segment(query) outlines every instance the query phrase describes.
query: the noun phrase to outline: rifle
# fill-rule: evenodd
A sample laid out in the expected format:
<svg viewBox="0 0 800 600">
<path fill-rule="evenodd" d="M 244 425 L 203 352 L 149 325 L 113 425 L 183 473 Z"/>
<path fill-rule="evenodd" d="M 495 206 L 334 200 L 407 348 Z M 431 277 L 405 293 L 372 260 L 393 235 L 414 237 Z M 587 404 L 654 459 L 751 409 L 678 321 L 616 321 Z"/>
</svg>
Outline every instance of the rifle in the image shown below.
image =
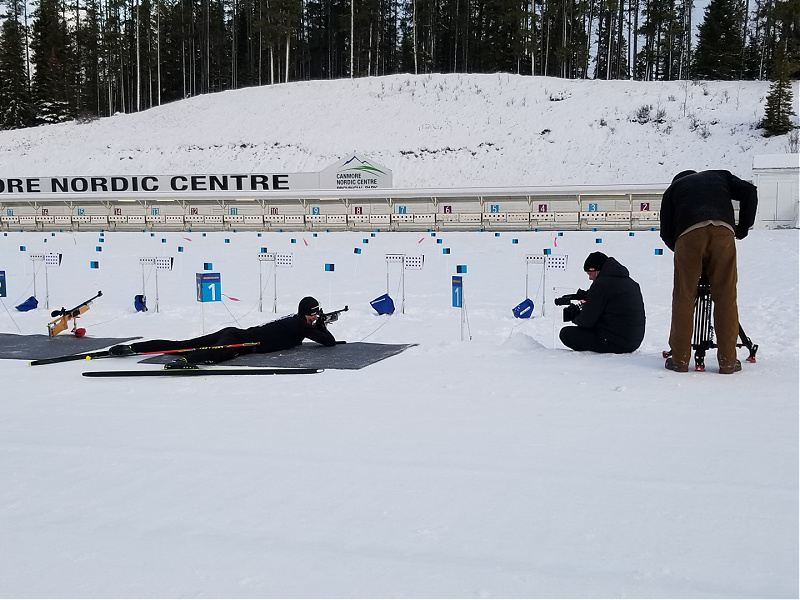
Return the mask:
<svg viewBox="0 0 800 600">
<path fill-rule="evenodd" d="M 53 337 L 68 328 L 68 324 L 70 320 L 76 320 L 80 315 L 89 310 L 89 306 L 93 300 L 102 296 L 102 292 L 98 291 L 97 295 L 73 308 L 68 310 L 64 308 L 52 312 L 50 317 L 55 317 L 55 320 L 48 323 L 48 333 L 49 337 Z M 76 331 L 76 327 L 73 327 L 73 331 Z"/>
<path fill-rule="evenodd" d="M 349 308 L 347 305 L 342 309 L 333 311 L 329 313 L 323 313 L 322 318 L 323 323 L 325 326 L 338 320 L 340 314 L 349 310 Z"/>
</svg>

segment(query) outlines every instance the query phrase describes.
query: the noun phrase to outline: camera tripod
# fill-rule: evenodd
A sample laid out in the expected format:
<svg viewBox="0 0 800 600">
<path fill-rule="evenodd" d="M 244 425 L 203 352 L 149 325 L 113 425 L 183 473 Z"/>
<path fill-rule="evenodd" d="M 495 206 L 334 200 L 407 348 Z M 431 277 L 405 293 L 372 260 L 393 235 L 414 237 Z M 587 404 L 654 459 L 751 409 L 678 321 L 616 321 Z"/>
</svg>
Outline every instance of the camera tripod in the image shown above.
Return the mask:
<svg viewBox="0 0 800 600">
<path fill-rule="evenodd" d="M 699 280 L 695 302 L 693 334 L 692 341 L 692 347 L 694 351 L 695 371 L 705 371 L 705 355 L 707 350 L 717 347 L 714 337 L 714 329 L 712 325 L 712 302 L 710 286 L 707 276 L 703 274 Z M 740 343 L 736 344 L 738 348 L 746 347 L 749 352 L 747 362 L 755 363 L 758 346 L 748 337 L 739 322 L 739 335 Z M 666 358 L 671 357 L 671 351 L 665 351 L 661 354 Z"/>
</svg>

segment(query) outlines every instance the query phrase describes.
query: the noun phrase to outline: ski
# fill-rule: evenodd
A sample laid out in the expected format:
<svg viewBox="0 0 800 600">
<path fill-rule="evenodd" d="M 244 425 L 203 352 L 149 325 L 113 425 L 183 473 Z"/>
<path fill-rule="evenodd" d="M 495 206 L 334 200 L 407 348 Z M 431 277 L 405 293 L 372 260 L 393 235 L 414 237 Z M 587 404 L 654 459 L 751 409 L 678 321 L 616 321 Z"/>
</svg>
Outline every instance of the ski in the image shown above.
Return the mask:
<svg viewBox="0 0 800 600">
<path fill-rule="evenodd" d="M 259 344 L 257 341 L 248 343 L 203 347 L 173 350 L 146 352 L 132 352 L 124 354 L 112 354 L 110 350 L 106 350 L 48 358 L 30 361 L 29 365 L 34 366 L 81 360 L 88 360 L 102 358 L 113 358 L 129 356 L 141 356 L 161 354 L 170 354 L 187 352 L 199 350 L 211 350 L 255 346 Z"/>
<path fill-rule="evenodd" d="M 98 358 L 103 358 L 112 356 L 108 350 L 103 351 L 97 351 L 84 353 L 82 354 L 70 355 L 34 360 L 29 362 L 29 365 L 33 366 L 57 363 L 80 360 L 88 360 Z"/>
<path fill-rule="evenodd" d="M 308 368 L 252 368 L 244 367 L 242 368 L 172 368 L 160 370 L 135 370 L 101 371 L 84 372 L 82 375 L 86 377 L 167 377 L 235 375 L 293 375 L 322 373 L 324 369 Z"/>
</svg>

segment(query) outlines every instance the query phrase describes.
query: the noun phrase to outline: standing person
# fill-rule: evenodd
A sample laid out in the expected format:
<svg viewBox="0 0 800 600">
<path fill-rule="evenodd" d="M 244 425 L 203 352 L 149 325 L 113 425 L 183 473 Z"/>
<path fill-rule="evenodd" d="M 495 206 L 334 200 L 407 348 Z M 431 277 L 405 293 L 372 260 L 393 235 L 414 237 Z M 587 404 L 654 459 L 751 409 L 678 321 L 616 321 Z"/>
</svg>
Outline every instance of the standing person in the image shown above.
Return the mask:
<svg viewBox="0 0 800 600">
<path fill-rule="evenodd" d="M 576 325 L 562 328 L 559 335 L 562 343 L 573 350 L 603 353 L 629 353 L 635 351 L 643 340 L 645 329 L 645 316 L 644 303 L 639 285 L 629 275 L 629 270 L 613 258 L 599 252 L 593 252 L 586 259 L 584 269 L 592 283 L 588 291 L 584 293 L 580 289 L 578 296 L 586 296 L 582 308 L 572 303 L 564 309 L 564 319 L 571 321 Z M 564 303 L 563 299 L 557 299 L 556 303 Z"/>
<path fill-rule="evenodd" d="M 671 327 L 669 341 L 671 356 L 666 360 L 665 368 L 679 372 L 688 372 L 693 328 L 693 315 L 698 281 L 704 272 L 708 278 L 714 307 L 714 326 L 717 337 L 719 373 L 731 374 L 741 370 L 741 363 L 736 357 L 736 342 L 739 326 L 737 299 L 737 272 L 735 238 L 743 239 L 754 224 L 757 206 L 757 188 L 752 184 L 742 180 L 725 170 L 713 170 L 698 172 L 688 170 L 677 174 L 663 196 L 660 211 L 660 236 L 669 249 L 674 252 L 674 274 Z M 735 222 L 733 199 L 740 201 L 739 224 Z"/>
<path fill-rule="evenodd" d="M 230 327 L 196 338 L 185 340 L 154 340 L 110 347 L 111 354 L 118 356 L 144 352 L 161 352 L 165 351 L 249 343 L 258 343 L 258 345 L 229 348 L 190 351 L 180 357 L 190 364 L 211 364 L 221 362 L 246 353 L 263 353 L 284 350 L 301 344 L 306 338 L 326 346 L 336 346 L 336 340 L 325 325 L 324 314 L 317 301 L 312 297 L 304 297 L 299 304 L 297 313 L 261 325 L 243 329 Z"/>
</svg>

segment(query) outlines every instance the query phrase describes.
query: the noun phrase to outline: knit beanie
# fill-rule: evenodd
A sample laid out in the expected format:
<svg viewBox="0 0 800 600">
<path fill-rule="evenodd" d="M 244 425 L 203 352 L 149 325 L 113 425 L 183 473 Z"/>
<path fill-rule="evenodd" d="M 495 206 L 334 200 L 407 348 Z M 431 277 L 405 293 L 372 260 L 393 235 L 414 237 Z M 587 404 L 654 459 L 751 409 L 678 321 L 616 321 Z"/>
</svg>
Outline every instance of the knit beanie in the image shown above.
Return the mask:
<svg viewBox="0 0 800 600">
<path fill-rule="evenodd" d="M 587 258 L 584 264 L 584 272 L 597 271 L 601 270 L 605 262 L 609 258 L 604 253 L 598 252 L 592 252 Z"/>
<path fill-rule="evenodd" d="M 298 314 L 305 316 L 310 315 L 315 315 L 319 314 L 320 308 L 318 301 L 312 297 L 304 297 L 300 302 L 298 306 Z"/>
</svg>

